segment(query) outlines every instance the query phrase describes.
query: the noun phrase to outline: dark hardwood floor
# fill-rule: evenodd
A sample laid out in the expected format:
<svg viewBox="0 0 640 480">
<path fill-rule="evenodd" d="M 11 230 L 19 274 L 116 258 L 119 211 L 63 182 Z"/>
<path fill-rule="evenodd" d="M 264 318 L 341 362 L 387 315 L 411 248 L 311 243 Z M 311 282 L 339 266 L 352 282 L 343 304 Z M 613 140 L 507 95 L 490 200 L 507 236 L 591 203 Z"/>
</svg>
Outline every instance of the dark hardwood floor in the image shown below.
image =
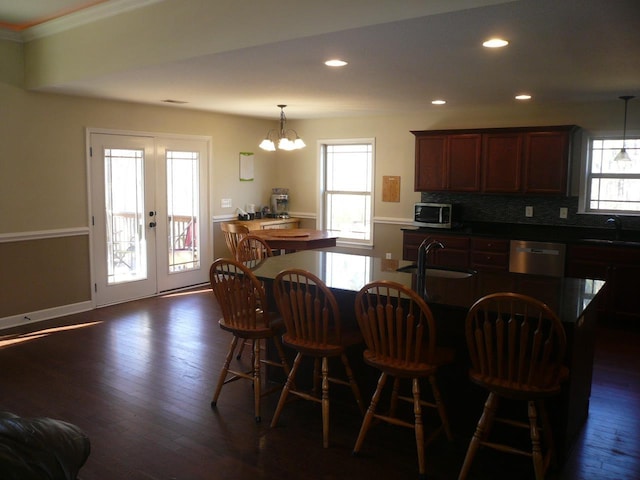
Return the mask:
<svg viewBox="0 0 640 480">
<path fill-rule="evenodd" d="M 92 440 L 92 452 L 80 475 L 82 480 L 113 479 L 143 480 L 278 479 L 359 479 L 416 478 L 418 472 L 412 431 L 383 424 L 374 427 L 365 442 L 361 457 L 350 455 L 361 421 L 354 403 L 338 398 L 332 405 L 331 448 L 322 449 L 320 407 L 304 400 L 287 404 L 277 428 L 268 428 L 278 395 L 265 398 L 262 424 L 254 423 L 251 386 L 247 381 L 224 386 L 216 411 L 210 408 L 211 397 L 230 337 L 217 326 L 218 311 L 210 290 L 204 289 L 113 306 L 0 333 L 0 408 L 24 416 L 47 416 L 66 420 L 81 426 Z M 639 479 L 640 475 L 640 335 L 636 330 L 599 327 L 590 415 L 572 455 L 561 470 L 549 474 L 549 478 L 567 480 Z M 471 479 L 525 479 L 533 476 L 530 460 L 482 450 L 474 463 Z M 469 440 L 466 434 L 450 445 L 442 436 L 426 450 L 429 479 L 456 479 Z"/>
</svg>

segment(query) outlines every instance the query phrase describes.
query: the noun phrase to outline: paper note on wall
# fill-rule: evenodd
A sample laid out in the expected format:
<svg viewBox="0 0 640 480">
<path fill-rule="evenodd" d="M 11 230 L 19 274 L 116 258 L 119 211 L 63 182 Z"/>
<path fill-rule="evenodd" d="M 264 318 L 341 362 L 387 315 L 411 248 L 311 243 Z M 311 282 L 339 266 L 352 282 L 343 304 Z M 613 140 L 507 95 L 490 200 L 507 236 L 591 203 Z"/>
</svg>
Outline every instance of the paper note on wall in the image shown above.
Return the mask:
<svg viewBox="0 0 640 480">
<path fill-rule="evenodd" d="M 240 152 L 239 157 L 240 173 L 239 177 L 241 181 L 254 181 L 254 154 L 251 152 Z"/>
</svg>

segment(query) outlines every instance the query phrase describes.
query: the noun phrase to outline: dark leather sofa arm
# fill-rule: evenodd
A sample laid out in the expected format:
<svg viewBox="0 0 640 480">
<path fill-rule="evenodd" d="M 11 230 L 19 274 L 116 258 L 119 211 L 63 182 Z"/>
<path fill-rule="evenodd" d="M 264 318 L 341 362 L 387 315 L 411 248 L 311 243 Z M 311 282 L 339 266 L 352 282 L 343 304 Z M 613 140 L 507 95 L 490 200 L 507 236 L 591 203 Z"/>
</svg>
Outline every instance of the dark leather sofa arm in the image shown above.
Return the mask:
<svg viewBox="0 0 640 480">
<path fill-rule="evenodd" d="M 86 461 L 90 452 L 90 441 L 84 432 L 77 426 L 67 422 L 50 418 L 23 418 L 8 412 L 0 412 L 0 475 L 3 480 L 76 480 L 80 469 Z"/>
</svg>

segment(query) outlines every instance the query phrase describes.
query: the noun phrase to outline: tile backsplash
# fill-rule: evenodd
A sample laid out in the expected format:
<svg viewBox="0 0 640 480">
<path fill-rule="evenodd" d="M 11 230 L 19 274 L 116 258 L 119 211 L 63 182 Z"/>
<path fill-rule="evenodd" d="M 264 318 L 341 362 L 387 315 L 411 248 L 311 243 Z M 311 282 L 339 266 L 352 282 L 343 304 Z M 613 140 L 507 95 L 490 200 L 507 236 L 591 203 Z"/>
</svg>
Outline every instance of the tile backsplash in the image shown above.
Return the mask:
<svg viewBox="0 0 640 480">
<path fill-rule="evenodd" d="M 609 228 L 604 222 L 613 215 L 578 214 L 578 197 L 536 196 L 516 196 L 469 193 L 432 193 L 422 192 L 421 201 L 425 202 L 448 203 L 456 204 L 459 208 L 461 217 L 455 220 L 461 222 L 482 222 L 513 223 L 535 225 L 553 225 Z M 629 230 L 640 230 L 640 217 L 620 215 L 623 228 Z M 524 216 L 527 205 L 533 207 L 533 217 Z M 560 219 L 560 211 L 563 207 L 568 209 L 567 219 Z"/>
</svg>

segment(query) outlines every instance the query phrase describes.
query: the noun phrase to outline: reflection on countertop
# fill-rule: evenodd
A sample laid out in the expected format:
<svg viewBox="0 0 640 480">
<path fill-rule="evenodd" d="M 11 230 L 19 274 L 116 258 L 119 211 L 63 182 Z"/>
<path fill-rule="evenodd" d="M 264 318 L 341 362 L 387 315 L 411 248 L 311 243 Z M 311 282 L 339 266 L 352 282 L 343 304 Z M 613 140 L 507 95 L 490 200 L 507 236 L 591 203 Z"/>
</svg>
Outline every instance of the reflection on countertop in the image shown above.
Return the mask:
<svg viewBox="0 0 640 480">
<path fill-rule="evenodd" d="M 425 298 L 428 303 L 463 309 L 468 309 L 476 300 L 485 295 L 501 291 L 508 291 L 526 294 L 535 297 L 548 304 L 560 317 L 564 322 L 572 323 L 577 321 L 603 287 L 605 282 L 601 280 L 553 277 L 503 272 L 480 272 L 464 277 L 427 275 L 425 284 L 426 292 Z M 321 250 L 308 250 L 285 255 L 271 257 L 259 263 L 253 270 L 258 277 L 264 280 L 271 280 L 282 270 L 289 268 L 299 268 L 307 270 L 319 277 L 331 288 L 338 291 L 356 292 L 367 283 L 374 280 L 391 280 L 416 289 L 416 274 L 397 271 L 405 267 L 411 267 L 412 262 L 397 260 L 390 260 L 367 256 L 347 254 Z"/>
</svg>

